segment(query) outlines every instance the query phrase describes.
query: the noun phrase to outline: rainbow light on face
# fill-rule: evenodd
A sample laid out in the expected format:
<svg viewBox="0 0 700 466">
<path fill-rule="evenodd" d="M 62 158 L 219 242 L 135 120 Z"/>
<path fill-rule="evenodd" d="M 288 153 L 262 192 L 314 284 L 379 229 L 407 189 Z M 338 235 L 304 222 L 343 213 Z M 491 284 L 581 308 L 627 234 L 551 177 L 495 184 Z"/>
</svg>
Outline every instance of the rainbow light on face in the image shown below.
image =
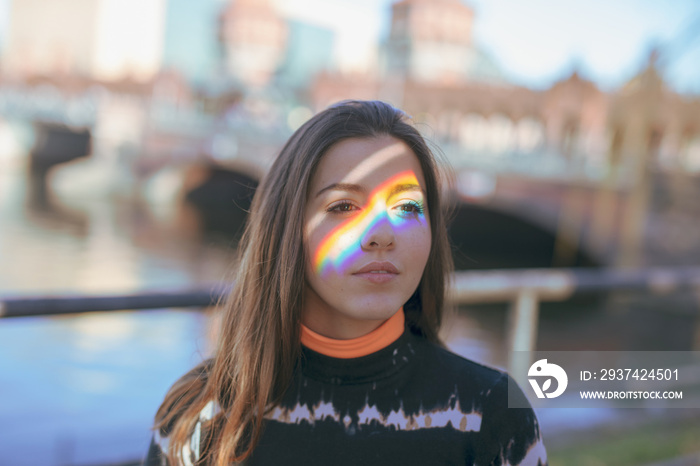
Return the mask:
<svg viewBox="0 0 700 466">
<path fill-rule="evenodd" d="M 370 193 L 368 202 L 362 209 L 362 211 L 337 227 L 323 239 L 314 257 L 314 266 L 318 274 L 322 274 L 332 268 L 337 270 L 352 262 L 354 258 L 361 254 L 361 242 L 363 237 L 380 222 L 388 220 L 394 228 L 406 226 L 411 219 L 400 215 L 389 215 L 386 208 L 393 191 L 403 185 L 420 185 L 414 173 L 409 170 L 397 174 L 381 184 Z M 353 235 L 356 239 L 346 246 L 341 246 L 343 238 L 349 234 Z M 418 213 L 419 218 L 424 218 L 424 213 Z"/>
</svg>

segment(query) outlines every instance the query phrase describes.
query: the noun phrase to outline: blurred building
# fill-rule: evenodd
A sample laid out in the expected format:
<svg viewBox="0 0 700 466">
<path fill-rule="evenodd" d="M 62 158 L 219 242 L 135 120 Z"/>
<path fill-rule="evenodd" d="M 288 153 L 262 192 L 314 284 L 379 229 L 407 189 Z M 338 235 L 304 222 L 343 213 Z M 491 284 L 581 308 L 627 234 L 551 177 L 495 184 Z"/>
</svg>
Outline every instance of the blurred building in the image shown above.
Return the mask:
<svg viewBox="0 0 700 466">
<path fill-rule="evenodd" d="M 334 32 L 328 29 L 297 20 L 287 19 L 288 33 L 288 38 L 284 57 L 279 69 L 278 74 L 280 84 L 297 89 L 301 88 L 308 89 L 316 76 L 320 73 L 328 70 L 333 58 Z"/>
<path fill-rule="evenodd" d="M 539 91 L 517 86 L 504 86 L 479 83 L 445 86 L 426 84 L 410 81 L 405 83 L 403 105 L 409 111 L 429 120 L 438 138 L 444 143 L 456 145 L 464 151 L 485 154 L 530 153 L 550 150 L 571 158 L 604 150 L 609 97 L 590 82 L 573 73 L 570 77 L 557 83 L 546 91 Z"/>
<path fill-rule="evenodd" d="M 472 37 L 474 13 L 470 7 L 458 0 L 401 0 L 392 5 L 391 25 L 389 38 L 384 45 L 384 57 L 385 75 L 402 78 L 424 83 L 447 85 L 481 80 L 500 81 L 504 80 L 498 70 L 475 45 Z"/>
<path fill-rule="evenodd" d="M 474 18 L 473 11 L 460 0 L 400 0 L 392 5 L 391 32 L 384 46 L 384 67 L 380 73 L 360 76 L 330 71 L 318 75 L 312 90 L 312 105 L 317 111 L 336 101 L 350 98 L 386 100 L 408 111 L 449 152 L 453 163 L 459 168 L 463 159 L 504 160 L 502 156 L 516 156 L 520 154 L 551 154 L 570 162 L 568 168 L 607 167 L 608 163 L 634 165 L 641 151 L 654 151 L 650 161 L 669 167 L 700 169 L 699 155 L 700 121 L 699 101 L 676 93 L 664 86 L 652 60 L 647 69 L 617 92 L 605 92 L 575 72 L 545 90 L 535 90 L 508 83 L 495 66 L 474 45 L 472 34 Z"/>
<path fill-rule="evenodd" d="M 652 60 L 646 70 L 617 92 L 605 92 L 576 72 L 543 91 L 510 84 L 478 48 L 473 37 L 474 11 L 461 0 L 399 0 L 392 5 L 390 34 L 380 47 L 382 58 L 380 68 L 364 74 L 344 74 L 333 67 L 333 31 L 284 16 L 271 0 L 202 0 L 196 3 L 178 0 L 160 0 L 63 0 L 60 4 L 47 0 L 12 1 L 8 42 L 2 64 L 6 73 L 19 78 L 28 86 L 11 92 L 42 104 L 30 105 L 32 112 L 49 106 L 58 90 L 65 100 L 95 87 L 121 95 L 130 94 L 135 105 L 155 98 L 162 109 L 178 108 L 200 118 L 199 112 L 219 117 L 246 98 L 248 89 L 256 89 L 255 98 L 262 99 L 270 89 L 283 96 L 273 104 L 288 109 L 302 104 L 318 110 L 343 98 L 384 99 L 408 111 L 446 151 L 456 166 L 477 161 L 498 163 L 524 154 L 547 155 L 584 167 L 606 168 L 608 164 L 626 163 L 647 148 L 660 166 L 700 171 L 700 113 L 697 99 L 677 94 L 664 86 Z M 200 77 L 206 89 L 191 93 L 187 86 Z M 274 110 L 276 120 L 287 121 L 286 110 Z M 218 79 L 208 80 L 212 72 Z"/>
<path fill-rule="evenodd" d="M 3 71 L 15 77 L 74 74 L 92 78 L 109 80 L 125 78 L 150 79 L 161 69 L 162 59 L 164 15 L 167 0 L 63 0 L 59 2 L 40 0 L 11 1 L 10 18 L 10 29 L 3 59 Z"/>
<path fill-rule="evenodd" d="M 222 4 L 221 0 L 167 0 L 165 20 L 163 66 L 180 72 L 190 81 L 199 83 L 207 81 L 221 73 L 221 47 L 215 32 L 217 27 L 217 18 L 221 12 Z"/>
<path fill-rule="evenodd" d="M 283 61 L 288 37 L 288 26 L 269 0 L 235 0 L 230 2 L 220 15 L 219 38 L 222 46 L 226 72 L 242 85 L 257 88 L 267 85 Z"/>
<path fill-rule="evenodd" d="M 258 1 L 235 0 L 226 2 L 219 0 L 205 0 L 194 2 L 183 0 L 168 0 L 165 31 L 164 66 L 179 71 L 191 81 L 199 84 L 215 94 L 222 88 L 226 89 L 233 81 L 240 90 L 249 87 L 260 88 L 273 82 L 282 88 L 306 89 L 316 74 L 328 68 L 333 59 L 334 32 L 329 29 L 296 19 L 289 18 L 277 10 L 268 0 Z"/>
<path fill-rule="evenodd" d="M 657 51 L 652 51 L 647 67 L 612 95 L 609 115 L 607 120 L 612 154 L 616 156 L 631 152 L 639 152 L 638 144 L 642 142 L 648 153 L 649 162 L 661 169 L 700 171 L 700 98 L 682 95 L 672 91 L 664 83 L 657 69 Z"/>
</svg>

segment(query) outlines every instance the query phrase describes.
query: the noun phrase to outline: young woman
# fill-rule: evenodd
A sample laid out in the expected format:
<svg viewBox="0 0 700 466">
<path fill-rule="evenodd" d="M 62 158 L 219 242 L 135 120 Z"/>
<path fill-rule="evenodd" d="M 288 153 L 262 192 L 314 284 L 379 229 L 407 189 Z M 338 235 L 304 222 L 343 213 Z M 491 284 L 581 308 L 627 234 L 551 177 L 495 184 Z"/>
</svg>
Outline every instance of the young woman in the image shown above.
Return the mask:
<svg viewBox="0 0 700 466">
<path fill-rule="evenodd" d="M 154 437 L 146 464 L 185 464 L 308 465 L 465 464 L 484 465 L 547 464 L 538 424 L 532 409 L 508 409 L 508 375 L 451 354 L 441 344 L 438 337 L 451 261 L 437 165 L 428 147 L 404 113 L 384 103 L 351 101 L 336 105 L 311 118 L 289 139 L 256 192 L 242 243 L 242 256 L 234 290 L 226 303 L 217 354 L 175 382 L 157 413 Z"/>
</svg>

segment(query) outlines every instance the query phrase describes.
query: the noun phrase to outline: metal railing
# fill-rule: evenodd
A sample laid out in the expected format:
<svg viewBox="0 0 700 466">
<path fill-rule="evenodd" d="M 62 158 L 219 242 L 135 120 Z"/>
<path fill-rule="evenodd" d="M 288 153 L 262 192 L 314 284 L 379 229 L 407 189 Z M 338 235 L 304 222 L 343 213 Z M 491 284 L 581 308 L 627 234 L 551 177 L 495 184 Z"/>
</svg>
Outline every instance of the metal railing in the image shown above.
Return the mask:
<svg viewBox="0 0 700 466">
<path fill-rule="evenodd" d="M 534 351 L 539 317 L 539 303 L 545 301 L 565 301 L 577 296 L 594 295 L 616 291 L 657 294 L 668 294 L 688 290 L 700 290 L 700 267 L 686 267 L 660 268 L 638 269 L 550 269 L 502 270 L 471 272 L 459 272 L 455 274 L 451 298 L 454 304 L 473 304 L 493 302 L 511 302 L 508 330 L 508 348 L 513 351 Z"/>
<path fill-rule="evenodd" d="M 576 296 L 600 294 L 615 291 L 658 294 L 668 294 L 688 290 L 700 290 L 700 267 L 676 267 L 670 268 L 620 269 L 540 269 L 455 272 L 450 289 L 449 299 L 454 304 L 511 303 L 507 329 L 509 351 L 534 351 L 539 318 L 539 303 L 545 301 L 565 301 Z M 69 296 L 0 298 L 0 318 L 31 316 L 50 316 L 101 311 L 197 307 L 202 308 L 215 305 L 231 288 L 213 287 L 208 289 L 148 292 L 124 295 L 104 296 Z"/>
</svg>

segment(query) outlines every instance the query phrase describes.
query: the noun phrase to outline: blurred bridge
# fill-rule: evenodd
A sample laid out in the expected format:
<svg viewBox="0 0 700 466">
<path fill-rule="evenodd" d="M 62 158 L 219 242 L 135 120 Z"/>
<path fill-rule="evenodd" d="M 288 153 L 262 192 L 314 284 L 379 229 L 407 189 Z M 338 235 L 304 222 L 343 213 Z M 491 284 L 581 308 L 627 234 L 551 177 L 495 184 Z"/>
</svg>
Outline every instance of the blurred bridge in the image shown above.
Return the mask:
<svg viewBox="0 0 700 466">
<path fill-rule="evenodd" d="M 656 109 L 663 109 L 664 99 L 654 92 L 620 98 L 629 110 L 609 117 L 617 130 L 610 145 L 584 155 L 576 149 L 586 122 L 560 124 L 563 135 L 555 146 L 547 145 L 538 118 L 522 118 L 516 130 L 508 130 L 496 114 L 497 128 L 484 126 L 485 120 L 448 111 L 433 121 L 419 110 L 422 98 L 434 104 L 448 94 L 412 91 L 407 106 L 416 108 L 418 127 L 442 149 L 454 168 L 455 218 L 449 233 L 456 247 L 455 259 L 458 269 L 638 265 L 650 259 L 642 250 L 650 235 L 662 240 L 664 228 L 648 229 L 648 224 L 663 225 L 670 211 L 686 217 L 695 213 L 692 203 L 685 201 L 700 196 L 696 175 L 659 165 L 662 143 Z M 267 101 L 234 101 L 217 112 L 203 107 L 204 100 L 188 95 L 182 84 L 167 76 L 151 84 L 122 83 L 109 86 L 82 83 L 73 87 L 46 82 L 0 87 L 0 117 L 8 121 L 39 122 L 30 154 L 34 159 L 40 154 L 46 168 L 89 155 L 92 168 L 101 167 L 113 184 L 139 186 L 166 170 L 177 174 L 184 199 L 202 211 L 202 227 L 238 233 L 256 186 L 291 131 L 290 111 L 275 109 Z M 56 133 L 58 128 L 77 139 L 88 134 L 90 146 L 63 142 L 41 136 Z M 557 90 L 588 85 L 576 77 L 561 85 Z M 641 85 L 656 89 L 659 84 L 650 71 Z M 560 107 L 582 109 L 563 99 Z M 514 138 L 521 142 L 509 148 L 502 145 Z M 694 237 L 680 241 L 693 246 Z M 603 134 L 598 121 L 595 134 Z M 78 169 L 73 167 L 78 185 Z"/>
</svg>

